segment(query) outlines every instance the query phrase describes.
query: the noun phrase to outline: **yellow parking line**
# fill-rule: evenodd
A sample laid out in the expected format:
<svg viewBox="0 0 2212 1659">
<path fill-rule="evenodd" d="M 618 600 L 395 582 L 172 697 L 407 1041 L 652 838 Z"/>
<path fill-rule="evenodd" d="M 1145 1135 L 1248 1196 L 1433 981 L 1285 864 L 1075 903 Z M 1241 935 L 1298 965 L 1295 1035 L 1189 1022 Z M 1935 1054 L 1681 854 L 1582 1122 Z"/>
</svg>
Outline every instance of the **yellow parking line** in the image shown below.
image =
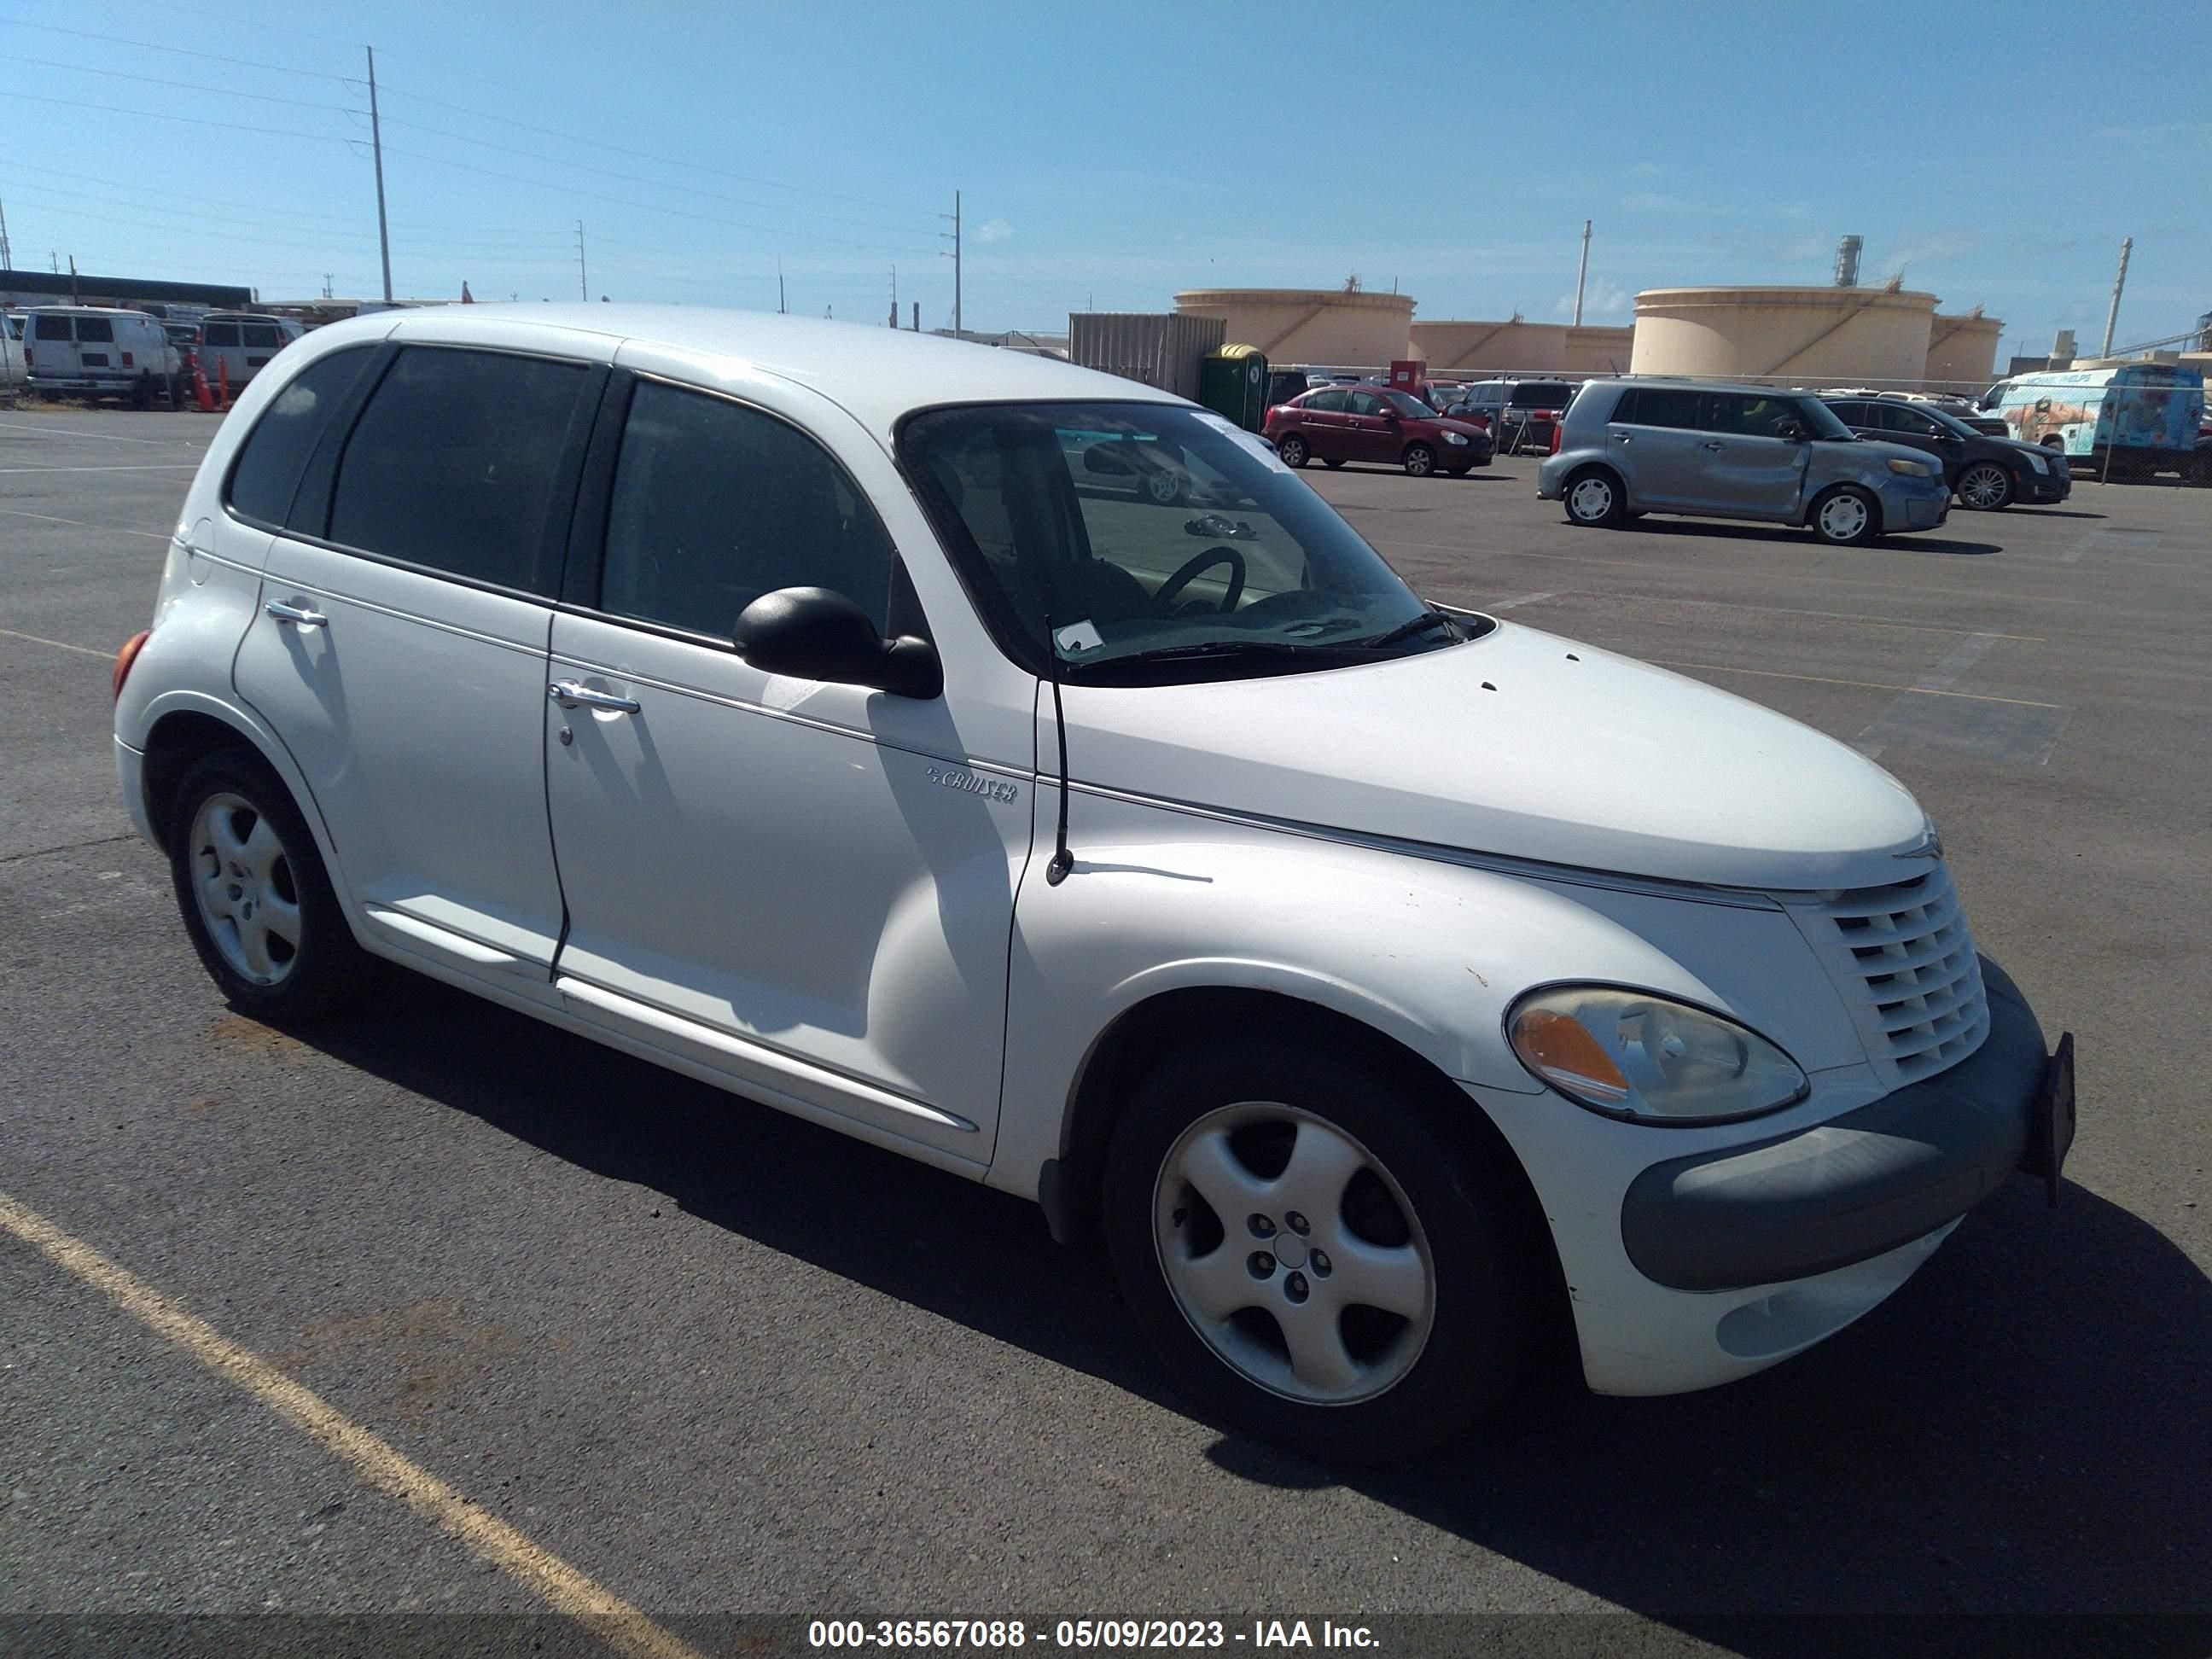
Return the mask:
<svg viewBox="0 0 2212 1659">
<path fill-rule="evenodd" d="M 11 629 L 0 629 L 0 635 L 38 643 L 69 651 L 105 658 L 112 658 L 114 653 L 53 640 Z"/>
<path fill-rule="evenodd" d="M 91 1247 L 0 1193 L 0 1226 L 80 1280 L 102 1291 L 124 1312 L 188 1352 L 210 1370 L 240 1387 L 351 1467 L 366 1484 L 398 1498 L 618 1651 L 638 1659 L 706 1659 L 699 1650 L 514 1528 L 483 1511 L 455 1488 L 416 1464 L 377 1435 L 348 1419 L 313 1392 L 237 1344 Z"/>
<path fill-rule="evenodd" d="M 1716 665 L 1646 659 L 1655 665 L 1822 684 L 1920 695 L 1944 696 L 2005 704 L 2057 709 L 2065 706 L 2049 702 L 1891 684 L 1867 682 Z"/>
</svg>

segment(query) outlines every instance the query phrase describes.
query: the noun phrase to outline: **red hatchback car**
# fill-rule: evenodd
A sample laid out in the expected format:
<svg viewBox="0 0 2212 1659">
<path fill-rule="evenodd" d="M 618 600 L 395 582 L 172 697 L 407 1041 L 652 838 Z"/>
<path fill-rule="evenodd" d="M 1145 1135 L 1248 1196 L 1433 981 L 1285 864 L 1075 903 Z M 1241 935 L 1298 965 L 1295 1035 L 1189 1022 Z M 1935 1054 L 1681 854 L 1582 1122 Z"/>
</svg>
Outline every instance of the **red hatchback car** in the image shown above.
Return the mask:
<svg viewBox="0 0 2212 1659">
<path fill-rule="evenodd" d="M 1316 458 L 1333 468 L 1352 460 L 1400 465 L 1412 477 L 1428 477 L 1440 471 L 1455 477 L 1492 461 L 1495 444 L 1487 430 L 1469 422 L 1447 418 L 1413 395 L 1378 385 L 1316 388 L 1268 410 L 1263 430 L 1286 465 L 1302 467 Z"/>
</svg>

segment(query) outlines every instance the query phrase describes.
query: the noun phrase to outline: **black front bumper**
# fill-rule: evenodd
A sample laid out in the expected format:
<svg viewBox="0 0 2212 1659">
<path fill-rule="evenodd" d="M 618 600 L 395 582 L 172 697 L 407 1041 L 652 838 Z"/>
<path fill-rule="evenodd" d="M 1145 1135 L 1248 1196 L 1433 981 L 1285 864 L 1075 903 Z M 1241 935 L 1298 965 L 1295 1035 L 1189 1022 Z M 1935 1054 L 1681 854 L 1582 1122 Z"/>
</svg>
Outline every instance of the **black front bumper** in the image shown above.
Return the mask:
<svg viewBox="0 0 2212 1659">
<path fill-rule="evenodd" d="M 1982 1048 L 1959 1066 L 1808 1130 L 1761 1144 L 1687 1157 L 1654 1165 L 1638 1176 L 1624 1199 L 1621 1222 L 1625 1247 L 1637 1269 L 1658 1284 L 1686 1291 L 1716 1291 L 1795 1280 L 1866 1261 L 1937 1230 L 1982 1201 L 2019 1169 L 2055 1177 L 2040 1150 L 2039 1115 L 2050 1112 L 2052 1062 L 2033 1012 L 2003 970 L 1984 957 L 1982 963 L 1992 1027 Z"/>
</svg>

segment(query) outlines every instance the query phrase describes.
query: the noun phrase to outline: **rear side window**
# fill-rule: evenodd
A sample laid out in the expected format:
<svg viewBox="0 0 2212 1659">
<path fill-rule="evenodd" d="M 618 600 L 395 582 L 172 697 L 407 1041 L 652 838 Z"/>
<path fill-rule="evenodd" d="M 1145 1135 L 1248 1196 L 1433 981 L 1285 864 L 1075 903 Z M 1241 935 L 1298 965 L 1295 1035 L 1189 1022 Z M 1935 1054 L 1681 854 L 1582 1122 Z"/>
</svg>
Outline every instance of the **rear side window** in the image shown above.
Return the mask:
<svg viewBox="0 0 2212 1659">
<path fill-rule="evenodd" d="M 1633 387 L 1625 392 L 1613 418 L 1617 422 L 1682 429 L 1699 429 L 1699 394 L 1686 389 L 1646 386 Z"/>
<path fill-rule="evenodd" d="M 274 325 L 249 324 L 240 326 L 243 344 L 247 347 L 262 348 L 275 348 L 281 343 L 279 333 Z"/>
<path fill-rule="evenodd" d="M 112 343 L 113 332 L 112 321 L 105 318 L 81 318 L 76 320 L 76 338 L 81 343 Z"/>
<path fill-rule="evenodd" d="M 239 325 L 233 324 L 210 324 L 204 326 L 203 343 L 208 348 L 235 347 L 240 344 Z"/>
<path fill-rule="evenodd" d="M 574 404 L 587 376 L 582 365 L 501 353 L 418 347 L 403 349 L 368 402 L 339 463 L 328 536 L 339 544 L 459 577 L 550 595 L 556 573 L 548 568 L 544 532 L 550 495 Z"/>
<path fill-rule="evenodd" d="M 1346 409 L 1349 394 L 1340 390 L 1318 392 L 1307 397 L 1300 405 L 1302 409 L 1326 412 L 1341 411 Z"/>
<path fill-rule="evenodd" d="M 1564 382 L 1521 382 L 1515 386 L 1510 398 L 1510 405 L 1518 408 L 1564 410 L 1571 398 L 1576 388 Z"/>
<path fill-rule="evenodd" d="M 73 319 L 64 316 L 41 316 L 32 319 L 33 340 L 54 343 L 69 342 L 74 338 Z"/>
<path fill-rule="evenodd" d="M 333 408 L 342 401 L 373 356 L 373 347 L 360 347 L 338 351 L 317 361 L 291 381 L 267 409 L 244 442 L 231 474 L 227 503 L 240 515 L 270 529 L 285 525 L 303 471 Z"/>
<path fill-rule="evenodd" d="M 742 611 L 762 594 L 793 586 L 825 586 L 855 602 L 885 632 L 896 553 L 872 508 L 829 453 L 806 434 L 763 411 L 713 396 L 642 380 L 633 398 L 611 489 L 603 569 L 601 610 L 726 641 Z"/>
</svg>

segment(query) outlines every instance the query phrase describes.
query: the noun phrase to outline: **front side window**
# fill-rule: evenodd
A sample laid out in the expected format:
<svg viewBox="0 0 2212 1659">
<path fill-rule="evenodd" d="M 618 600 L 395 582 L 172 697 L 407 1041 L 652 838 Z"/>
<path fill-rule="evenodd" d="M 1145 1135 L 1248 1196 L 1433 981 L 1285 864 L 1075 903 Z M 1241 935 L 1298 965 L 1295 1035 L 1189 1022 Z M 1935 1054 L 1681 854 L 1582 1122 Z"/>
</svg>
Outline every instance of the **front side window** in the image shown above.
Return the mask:
<svg viewBox="0 0 2212 1659">
<path fill-rule="evenodd" d="M 78 318 L 76 326 L 76 338 L 81 343 L 112 343 L 113 339 L 112 323 L 108 318 Z"/>
<path fill-rule="evenodd" d="M 1385 412 L 1385 406 L 1380 399 L 1370 392 L 1357 392 L 1351 394 L 1349 404 L 1350 412 L 1355 416 L 1379 416 Z"/>
<path fill-rule="evenodd" d="M 611 494 L 599 609 L 726 641 L 744 607 L 765 593 L 792 586 L 825 586 L 854 601 L 885 633 L 896 553 L 872 507 L 832 458 L 812 438 L 774 416 L 728 399 L 648 380 L 639 382 L 632 399 Z"/>
<path fill-rule="evenodd" d="M 550 595 L 556 573 L 546 568 L 545 522 L 572 410 L 586 377 L 583 365 L 495 352 L 420 347 L 403 349 L 368 402 L 338 465 L 329 538 L 349 547 L 494 585 Z"/>
<path fill-rule="evenodd" d="M 1711 393 L 1708 429 L 1719 433 L 1760 438 L 1781 438 L 1784 424 L 1804 428 L 1804 419 L 1797 400 L 1786 397 Z"/>
<path fill-rule="evenodd" d="M 313 362 L 288 385 L 264 412 L 246 440 L 231 474 L 228 500 L 234 510 L 247 519 L 270 527 L 283 526 L 310 454 L 325 429 L 332 408 L 345 395 L 373 356 L 374 348 L 364 346 L 339 350 Z"/>
<path fill-rule="evenodd" d="M 1149 684 L 1322 668 L 1442 647 L 1462 637 L 1452 626 L 1426 620 L 1427 607 L 1340 516 L 1253 439 L 1202 411 L 1171 406 L 1107 403 L 978 405 L 919 414 L 901 427 L 899 457 L 1000 648 L 1033 672 L 1050 670 L 1046 617 L 1066 676 Z"/>
</svg>

